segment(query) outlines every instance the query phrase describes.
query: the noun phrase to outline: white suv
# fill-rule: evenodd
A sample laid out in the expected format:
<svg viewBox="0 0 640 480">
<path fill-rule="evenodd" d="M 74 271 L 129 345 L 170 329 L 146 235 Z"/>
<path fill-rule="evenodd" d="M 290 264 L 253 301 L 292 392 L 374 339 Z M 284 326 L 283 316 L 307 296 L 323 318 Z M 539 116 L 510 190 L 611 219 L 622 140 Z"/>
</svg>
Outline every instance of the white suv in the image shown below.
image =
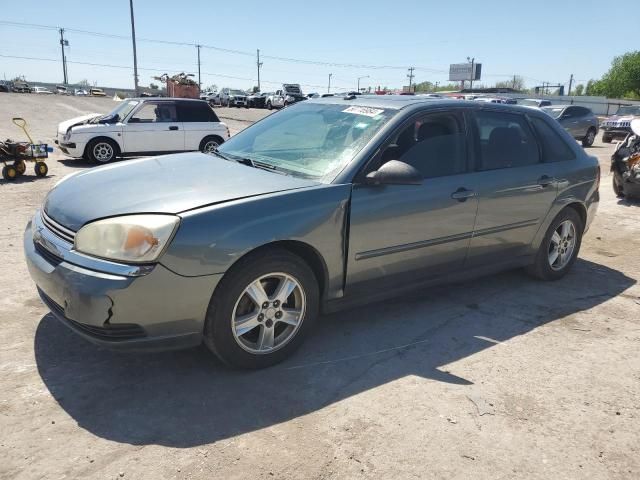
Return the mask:
<svg viewBox="0 0 640 480">
<path fill-rule="evenodd" d="M 200 150 L 204 152 L 210 152 L 229 138 L 229 130 L 226 124 L 220 122 L 216 114 L 206 102 L 201 100 L 181 99 L 136 98 L 123 101 L 118 107 L 106 115 L 92 114 L 62 122 L 58 126 L 56 143 L 63 152 L 72 157 L 81 158 L 100 163 L 107 163 L 119 156 L 138 156 Z"/>
</svg>

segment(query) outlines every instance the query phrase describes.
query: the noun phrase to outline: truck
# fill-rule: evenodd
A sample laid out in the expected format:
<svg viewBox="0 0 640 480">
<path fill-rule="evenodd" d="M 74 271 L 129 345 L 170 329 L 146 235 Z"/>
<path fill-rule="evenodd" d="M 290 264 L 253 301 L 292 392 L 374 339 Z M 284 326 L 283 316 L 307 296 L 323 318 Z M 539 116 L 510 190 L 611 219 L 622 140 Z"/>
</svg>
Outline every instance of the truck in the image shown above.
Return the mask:
<svg viewBox="0 0 640 480">
<path fill-rule="evenodd" d="M 282 108 L 286 106 L 306 99 L 307 98 L 303 94 L 299 84 L 283 84 L 281 89 L 277 90 L 274 94 L 268 97 L 266 101 L 266 106 L 270 111 L 274 108 Z"/>
</svg>

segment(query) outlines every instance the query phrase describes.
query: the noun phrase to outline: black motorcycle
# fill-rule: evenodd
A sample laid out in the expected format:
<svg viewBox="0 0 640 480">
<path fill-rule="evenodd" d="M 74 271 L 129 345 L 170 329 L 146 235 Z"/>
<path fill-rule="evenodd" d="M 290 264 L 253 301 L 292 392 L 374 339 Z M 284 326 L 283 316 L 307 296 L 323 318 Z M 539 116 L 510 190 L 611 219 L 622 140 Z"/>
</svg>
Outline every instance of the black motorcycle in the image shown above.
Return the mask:
<svg viewBox="0 0 640 480">
<path fill-rule="evenodd" d="M 622 142 L 618 144 L 614 153 L 611 158 L 611 171 L 613 174 L 613 188 L 617 198 L 628 197 L 640 198 L 640 119 L 634 119 L 631 123 L 631 131 Z"/>
</svg>

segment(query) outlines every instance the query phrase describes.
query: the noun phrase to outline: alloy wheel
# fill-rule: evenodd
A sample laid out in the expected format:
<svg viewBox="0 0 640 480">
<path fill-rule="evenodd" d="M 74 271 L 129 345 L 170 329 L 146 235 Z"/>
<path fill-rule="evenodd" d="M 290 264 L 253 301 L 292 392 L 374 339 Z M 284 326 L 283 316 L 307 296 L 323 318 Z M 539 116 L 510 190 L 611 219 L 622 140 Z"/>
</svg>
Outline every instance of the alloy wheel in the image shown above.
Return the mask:
<svg viewBox="0 0 640 480">
<path fill-rule="evenodd" d="M 550 267 L 556 271 L 563 269 L 569 262 L 572 258 L 576 243 L 576 231 L 575 226 L 571 220 L 565 220 L 557 227 L 550 239 L 548 250 L 548 259 Z"/>
<path fill-rule="evenodd" d="M 93 149 L 93 154 L 95 159 L 100 162 L 106 162 L 110 161 L 113 157 L 114 153 L 113 148 L 109 143 L 104 142 L 100 142 L 95 145 Z"/>
<path fill-rule="evenodd" d="M 253 354 L 269 354 L 281 348 L 293 339 L 300 327 L 304 318 L 306 305 L 306 295 L 300 282 L 292 276 L 285 273 L 277 272 L 264 275 L 256 279 L 245 288 L 236 303 L 232 313 L 231 324 L 233 335 L 238 345 L 246 351 Z"/>
<path fill-rule="evenodd" d="M 205 144 L 202 151 L 205 153 L 209 153 L 210 154 L 214 152 L 218 148 L 219 144 L 219 143 L 213 140 L 208 140 Z"/>
</svg>

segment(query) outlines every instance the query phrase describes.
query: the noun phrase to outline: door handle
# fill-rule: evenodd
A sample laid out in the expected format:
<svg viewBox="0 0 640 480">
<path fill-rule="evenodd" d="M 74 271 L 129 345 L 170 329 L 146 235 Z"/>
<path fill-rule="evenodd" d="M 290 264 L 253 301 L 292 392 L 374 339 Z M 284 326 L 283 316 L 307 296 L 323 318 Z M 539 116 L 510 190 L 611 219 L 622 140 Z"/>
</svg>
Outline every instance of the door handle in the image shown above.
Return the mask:
<svg viewBox="0 0 640 480">
<path fill-rule="evenodd" d="M 544 175 L 539 178 L 537 182 L 539 186 L 546 187 L 554 183 L 557 180 L 553 177 L 547 176 L 548 175 Z"/>
<path fill-rule="evenodd" d="M 177 126 L 169 126 L 169 130 L 176 131 L 174 130 L 179 130 L 179 127 Z"/>
<path fill-rule="evenodd" d="M 476 196 L 476 194 L 474 191 L 466 189 L 462 187 L 457 190 L 451 194 L 451 198 L 454 199 L 458 200 L 459 202 L 463 202 L 467 200 L 469 198 Z"/>
</svg>

